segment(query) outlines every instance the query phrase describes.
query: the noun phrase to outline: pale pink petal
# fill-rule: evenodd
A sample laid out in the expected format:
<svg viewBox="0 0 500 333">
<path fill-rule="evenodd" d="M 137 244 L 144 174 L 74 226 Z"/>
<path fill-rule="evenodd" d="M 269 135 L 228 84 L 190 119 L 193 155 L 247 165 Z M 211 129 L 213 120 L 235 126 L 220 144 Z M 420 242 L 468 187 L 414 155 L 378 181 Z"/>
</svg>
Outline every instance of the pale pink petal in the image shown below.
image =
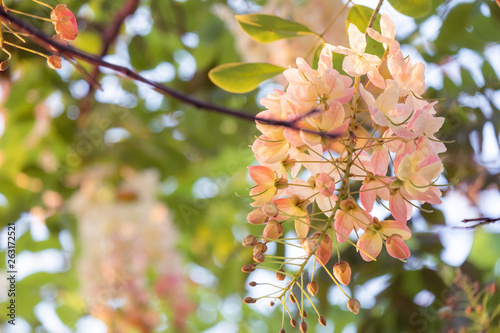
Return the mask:
<svg viewBox="0 0 500 333">
<path fill-rule="evenodd" d="M 349 55 L 355 55 L 358 54 L 354 51 L 348 48 L 341 46 L 331 46 L 330 48 L 332 52 L 340 54 Z"/>
<path fill-rule="evenodd" d="M 326 233 L 323 238 L 316 251 L 316 260 L 320 263 L 324 265 L 326 265 L 330 259 L 332 251 L 332 242 L 330 238 Z"/>
<path fill-rule="evenodd" d="M 402 237 L 402 239 L 406 240 L 410 238 L 411 236 L 411 232 L 409 228 L 403 223 L 398 222 L 393 220 L 384 220 L 379 222 L 381 227 L 379 231 L 385 235 L 387 236 L 391 236 L 396 234 Z"/>
<path fill-rule="evenodd" d="M 395 192 L 397 193 L 392 194 L 389 201 L 389 205 L 391 213 L 398 222 L 406 223 L 408 219 L 407 217 L 408 215 L 407 204 L 399 192 Z"/>
<path fill-rule="evenodd" d="M 366 74 L 371 68 L 371 64 L 362 57 L 360 57 L 357 55 L 349 55 L 344 58 L 342 65 L 342 69 L 348 74 L 352 76 L 357 77 Z"/>
<path fill-rule="evenodd" d="M 351 23 L 348 28 L 349 42 L 351 49 L 360 55 L 364 53 L 367 45 L 365 35 L 359 31 L 359 30 L 355 25 Z"/>
<path fill-rule="evenodd" d="M 337 240 L 341 243 L 345 242 L 346 237 L 347 238 L 354 228 L 354 225 L 352 217 L 351 217 L 343 211 L 342 210 L 338 210 L 335 215 L 335 220 L 334 225 L 336 233 Z"/>
<path fill-rule="evenodd" d="M 296 215 L 299 217 L 300 216 L 302 217 L 300 218 L 296 218 L 295 221 L 295 227 L 296 233 L 298 238 L 306 238 L 309 231 L 309 219 L 303 216 L 307 216 L 307 211 L 302 210 L 298 210 Z"/>
<path fill-rule="evenodd" d="M 386 247 L 387 251 L 392 257 L 400 259 L 408 259 L 411 255 L 410 251 L 408 247 L 403 240 L 399 235 L 395 235 L 390 237 L 386 240 Z"/>
<path fill-rule="evenodd" d="M 412 172 L 411 159 L 410 155 L 405 155 L 402 159 L 397 169 L 397 177 L 401 180 L 406 182 L 409 178 L 410 179 Z"/>
<path fill-rule="evenodd" d="M 366 210 L 367 212 L 371 212 L 377 195 L 377 191 L 372 189 L 378 187 L 377 182 L 372 181 L 362 185 L 360 189 L 360 195 L 359 195 L 361 203 Z"/>
<path fill-rule="evenodd" d="M 250 204 L 253 207 L 259 207 L 261 206 L 265 203 L 269 202 L 273 199 L 276 194 L 276 191 L 274 187 L 268 188 L 259 185 L 258 185 L 250 190 L 250 194 L 255 201 Z"/>
<path fill-rule="evenodd" d="M 389 157 L 388 150 L 385 146 L 377 146 L 379 147 L 374 147 L 374 149 L 371 156 L 371 161 L 374 171 L 376 175 L 382 175 L 382 176 L 386 175 L 389 161 Z"/>
<path fill-rule="evenodd" d="M 248 166 L 250 176 L 257 184 L 262 186 L 266 188 L 273 187 L 274 187 L 275 181 L 275 173 L 270 168 L 263 166 L 250 166 L 249 168 Z"/>
<path fill-rule="evenodd" d="M 382 248 L 383 243 L 381 237 L 376 233 L 378 232 L 368 229 L 358 240 L 357 245 L 360 249 L 360 254 L 362 258 L 366 261 L 370 261 L 374 260 L 367 255 L 369 255 L 375 259 L 380 253 Z"/>
<path fill-rule="evenodd" d="M 260 135 L 259 139 L 255 140 L 252 146 L 252 150 L 257 160 L 262 164 L 272 164 L 280 161 L 285 158 L 290 147 L 290 144 L 286 140 L 274 141 L 268 141 L 272 139 Z"/>
</svg>

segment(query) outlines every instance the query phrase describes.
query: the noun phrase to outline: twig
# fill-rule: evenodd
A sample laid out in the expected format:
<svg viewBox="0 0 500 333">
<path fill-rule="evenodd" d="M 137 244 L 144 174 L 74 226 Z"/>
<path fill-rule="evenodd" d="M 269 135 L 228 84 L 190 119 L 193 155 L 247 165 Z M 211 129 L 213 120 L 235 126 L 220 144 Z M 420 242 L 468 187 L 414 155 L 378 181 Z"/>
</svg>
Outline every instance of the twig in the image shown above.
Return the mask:
<svg viewBox="0 0 500 333">
<path fill-rule="evenodd" d="M 500 221 L 500 217 L 498 218 L 481 217 L 479 218 L 465 219 L 461 221 L 464 223 L 470 223 L 475 222 L 476 224 L 469 226 L 463 227 L 466 229 L 471 229 L 476 228 L 483 225 L 498 222 L 496 221 Z"/>
<path fill-rule="evenodd" d="M 21 30 L 33 36 L 34 42 L 48 50 L 55 49 L 62 56 L 70 59 L 75 58 L 100 67 L 111 69 L 132 80 L 148 85 L 163 95 L 169 96 L 197 108 L 235 117 L 246 120 L 255 121 L 265 124 L 276 126 L 281 126 L 297 130 L 331 139 L 338 139 L 340 135 L 306 129 L 295 125 L 295 120 L 290 121 L 267 119 L 243 112 L 244 111 L 229 108 L 217 105 L 201 100 L 162 84 L 148 79 L 140 75 L 134 71 L 126 67 L 110 63 L 95 55 L 87 53 L 77 48 L 55 42 L 42 32 L 21 20 L 7 13 L 4 9 L 0 7 L 0 16 L 6 20 L 18 30 Z"/>
<path fill-rule="evenodd" d="M 103 44 L 101 49 L 100 56 L 101 58 L 107 55 L 108 51 L 111 46 L 116 40 L 118 36 L 121 27 L 124 21 L 127 17 L 131 15 L 137 10 L 140 0 L 127 0 L 122 6 L 115 16 L 111 24 L 106 28 L 102 34 L 102 40 Z M 90 108 L 90 97 L 94 91 L 94 86 L 90 85 L 89 89 L 86 96 L 82 99 L 80 110 L 83 115 L 88 112 Z M 100 71 L 98 66 L 95 67 L 90 75 L 93 80 L 97 82 Z"/>
<path fill-rule="evenodd" d="M 376 17 L 379 12 L 384 0 L 379 0 L 379 1 L 376 8 L 375 9 L 370 18 L 367 28 L 371 28 L 373 25 L 375 21 Z"/>
</svg>

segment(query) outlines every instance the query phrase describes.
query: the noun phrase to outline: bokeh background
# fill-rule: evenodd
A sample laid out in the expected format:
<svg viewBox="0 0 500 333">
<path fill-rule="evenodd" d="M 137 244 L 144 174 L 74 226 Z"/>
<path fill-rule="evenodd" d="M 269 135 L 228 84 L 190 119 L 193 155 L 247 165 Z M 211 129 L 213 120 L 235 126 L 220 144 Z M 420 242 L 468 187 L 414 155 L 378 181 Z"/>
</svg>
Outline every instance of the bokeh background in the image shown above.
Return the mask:
<svg viewBox="0 0 500 333">
<path fill-rule="evenodd" d="M 249 146 L 257 132 L 253 123 L 193 108 L 104 69 L 99 73 L 89 64 L 79 64 L 100 82 L 102 90 L 92 88 L 77 69 L 64 60 L 61 71 L 49 70 L 43 58 L 24 52 L 14 52 L 8 71 L 0 72 L 0 249 L 3 259 L 7 244 L 6 224 L 16 222 L 18 275 L 16 327 L 6 324 L 5 310 L 0 311 L 0 332 L 278 332 L 281 326 L 281 309 L 264 304 L 242 305 L 243 296 L 263 294 L 265 290 L 249 290 L 247 282 L 274 277 L 261 272 L 245 275 L 239 269 L 251 261 L 251 250 L 241 247 L 241 239 L 260 230 L 246 222 L 250 200 L 234 194 L 246 195 L 251 184 L 246 168 L 255 162 Z M 437 112 L 446 119 L 439 138 L 451 142 L 442 157 L 446 168 L 440 183 L 459 181 L 455 186 L 445 188 L 444 203 L 431 213 L 415 213 L 410 223 L 414 236 L 409 244 L 413 256 L 404 264 L 383 254 L 377 262 L 366 263 L 351 249 L 342 249 L 354 272 L 350 290 L 361 302 L 362 310 L 357 316 L 346 310 L 344 298 L 325 275 L 318 274 L 318 307 L 329 323 L 325 329 L 311 319 L 311 332 L 447 332 L 465 325 L 468 332 L 481 332 L 480 317 L 491 313 L 499 301 L 498 292 L 490 296 L 481 313 L 467 289 L 480 290 L 500 280 L 500 222 L 465 230 L 462 218 L 500 217 L 500 8 L 494 0 L 460 1 L 432 0 L 429 13 L 417 18 L 402 15 L 385 2 L 381 9 L 393 17 L 404 54 L 426 64 L 427 98 L 438 99 Z M 212 67 L 229 62 L 268 62 L 288 68 L 299 55 L 311 62 L 319 42 L 309 37 L 260 45 L 245 36 L 234 21 L 234 14 L 261 12 L 291 18 L 321 33 L 347 2 L 340 0 L 158 0 L 132 1 L 75 0 L 66 2 L 77 17 L 80 33 L 73 45 L 89 53 L 102 54 L 105 60 L 130 67 L 146 77 L 215 104 L 255 113 L 260 111 L 259 99 L 280 86 L 281 78 L 264 82 L 255 92 L 237 95 L 225 92 L 210 83 L 207 74 Z M 354 4 L 375 8 L 377 1 L 351 1 L 325 35 L 328 42 L 346 44 L 345 17 Z M 51 10 L 29 1 L 10 1 L 7 6 L 47 18 Z M 8 304 L 5 260 L 0 271 L 0 309 Z M 28 22 L 52 35 L 52 24 L 27 18 Z M 488 332 L 500 332 L 498 316 Z M 465 318 L 468 305 L 478 318 Z M 483 302 L 484 292 L 475 301 Z"/>
</svg>

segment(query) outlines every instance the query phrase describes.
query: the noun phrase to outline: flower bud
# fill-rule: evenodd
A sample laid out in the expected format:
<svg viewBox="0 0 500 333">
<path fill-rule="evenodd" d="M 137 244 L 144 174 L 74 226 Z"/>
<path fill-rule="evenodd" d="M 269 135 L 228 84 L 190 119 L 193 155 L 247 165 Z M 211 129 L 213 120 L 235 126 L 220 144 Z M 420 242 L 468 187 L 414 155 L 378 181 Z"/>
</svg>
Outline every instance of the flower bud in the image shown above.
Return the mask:
<svg viewBox="0 0 500 333">
<path fill-rule="evenodd" d="M 307 318 L 307 314 L 306 310 L 303 310 L 302 312 L 302 316 L 303 318 Z"/>
<path fill-rule="evenodd" d="M 319 288 L 317 282 L 313 281 L 312 281 L 307 284 L 307 289 L 310 295 L 315 296 L 317 293 Z"/>
<path fill-rule="evenodd" d="M 313 253 L 316 249 L 318 245 L 313 239 L 309 238 L 305 238 L 301 240 L 301 245 L 304 251 L 309 255 Z"/>
<path fill-rule="evenodd" d="M 278 208 L 276 203 L 272 202 L 267 202 L 269 203 L 265 203 L 262 207 L 262 210 L 265 215 L 270 218 L 273 218 L 277 216 L 278 214 Z"/>
<path fill-rule="evenodd" d="M 350 282 L 351 276 L 351 269 L 349 263 L 345 261 L 341 261 L 340 263 L 336 263 L 333 268 L 333 274 L 336 279 L 342 284 L 347 286 Z"/>
<path fill-rule="evenodd" d="M 246 273 L 250 273 L 254 271 L 255 271 L 255 267 L 256 265 L 252 263 L 253 264 L 250 264 L 243 266 L 241 270 L 242 270 L 242 272 Z"/>
<path fill-rule="evenodd" d="M 278 332 L 281 333 L 286 333 L 285 329 L 282 329 Z"/>
<path fill-rule="evenodd" d="M 254 247 L 253 252 L 254 255 L 258 253 L 265 253 L 267 250 L 267 245 L 261 242 L 257 242 Z"/>
<path fill-rule="evenodd" d="M 360 306 L 360 302 L 356 299 L 351 298 L 347 303 L 347 306 L 350 311 L 355 314 L 358 314 L 359 312 Z"/>
<path fill-rule="evenodd" d="M 60 57 L 56 55 L 52 55 L 47 58 L 47 62 L 48 66 L 52 69 L 61 69 L 62 65 L 61 64 L 61 59 Z"/>
<path fill-rule="evenodd" d="M 322 326 L 326 326 L 326 321 L 325 317 L 321 316 L 319 316 L 318 321 Z"/>
<path fill-rule="evenodd" d="M 290 323 L 292 327 L 296 327 L 297 324 L 295 319 L 291 319 Z"/>
<path fill-rule="evenodd" d="M 315 185 L 318 190 L 319 193 L 326 197 L 329 197 L 333 195 L 335 190 L 335 180 L 331 178 L 328 174 L 324 173 L 322 173 L 316 176 L 316 183 Z"/>
<path fill-rule="evenodd" d="M 262 224 L 266 222 L 268 218 L 267 217 L 263 212 L 261 208 L 260 207 L 255 209 L 247 215 L 247 221 L 252 224 L 257 225 L 258 225 Z"/>
<path fill-rule="evenodd" d="M 58 4 L 52 11 L 50 16 L 53 21 L 55 27 L 56 33 L 60 35 L 63 39 L 68 40 L 73 40 L 77 37 L 78 33 L 78 28 L 75 16 L 67 7 L 65 4 Z"/>
<path fill-rule="evenodd" d="M 0 71 L 4 71 L 7 70 L 7 69 L 9 65 L 8 61 L 4 61 L 0 62 Z"/>
<path fill-rule="evenodd" d="M 251 287 L 254 287 L 258 284 L 254 281 L 252 281 L 247 284 Z"/>
<path fill-rule="evenodd" d="M 402 237 L 398 234 L 395 234 L 387 238 L 386 243 L 386 247 L 387 251 L 392 257 L 400 259 L 406 259 L 410 257 L 410 252 Z"/>
<path fill-rule="evenodd" d="M 497 287 L 496 283 L 493 282 L 489 284 L 486 288 L 488 292 L 492 295 L 494 295 L 496 293 Z"/>
<path fill-rule="evenodd" d="M 253 256 L 254 261 L 258 262 L 256 263 L 261 263 L 265 261 L 265 255 L 262 253 L 257 253 L 257 254 Z"/>
<path fill-rule="evenodd" d="M 67 42 L 58 34 L 56 34 L 51 37 L 52 41 L 53 41 L 66 46 L 67 44 Z M 49 46 L 54 52 L 58 52 L 58 49 L 50 45 Z"/>
<path fill-rule="evenodd" d="M 477 314 L 481 314 L 483 311 L 483 305 L 481 304 L 479 304 L 477 305 L 475 310 Z"/>
<path fill-rule="evenodd" d="M 291 303 L 295 304 L 296 303 L 296 299 L 294 295 L 291 293 L 289 295 L 289 299 Z"/>
<path fill-rule="evenodd" d="M 243 303 L 248 304 L 255 303 L 255 300 L 251 297 L 246 297 L 243 299 Z"/>
<path fill-rule="evenodd" d="M 276 272 L 276 276 L 277 280 L 282 281 L 286 278 L 286 276 L 285 271 L 281 268 L 279 268 L 281 269 Z"/>
<path fill-rule="evenodd" d="M 257 244 L 257 240 L 254 236 L 250 235 L 249 235 L 242 241 L 242 245 L 245 247 L 252 247 L 256 245 Z"/>
<path fill-rule="evenodd" d="M 273 307 L 275 304 L 275 302 L 273 301 L 270 302 L 270 307 Z"/>
<path fill-rule="evenodd" d="M 308 329 L 308 326 L 306 322 L 304 321 L 302 321 L 300 325 L 300 330 L 302 333 L 306 333 Z"/>
<path fill-rule="evenodd" d="M 263 238 L 268 239 L 278 239 L 283 233 L 283 226 L 277 221 L 273 219 L 272 219 L 267 222 L 265 229 L 264 227 L 263 236 Z"/>
<path fill-rule="evenodd" d="M 465 314 L 468 315 L 472 313 L 472 308 L 471 306 L 467 306 L 464 311 Z"/>
</svg>

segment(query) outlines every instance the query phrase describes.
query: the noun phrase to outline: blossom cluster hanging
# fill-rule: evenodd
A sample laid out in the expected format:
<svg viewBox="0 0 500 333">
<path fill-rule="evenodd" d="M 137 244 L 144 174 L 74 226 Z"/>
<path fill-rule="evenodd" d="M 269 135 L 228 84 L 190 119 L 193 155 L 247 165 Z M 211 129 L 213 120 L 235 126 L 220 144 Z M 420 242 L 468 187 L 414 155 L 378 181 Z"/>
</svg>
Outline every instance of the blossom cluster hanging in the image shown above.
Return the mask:
<svg viewBox="0 0 500 333">
<path fill-rule="evenodd" d="M 283 74 L 288 82 L 286 91 L 276 90 L 260 101 L 267 109 L 258 114 L 259 118 L 294 123 L 293 128 L 276 126 L 257 121 L 257 127 L 261 133 L 251 147 L 260 165 L 248 167 L 250 176 L 256 184 L 250 191 L 254 209 L 248 216 L 248 223 L 265 226 L 261 235 L 244 238 L 243 245 L 253 248 L 254 263 L 244 266 L 242 270 L 248 273 L 260 267 L 276 271 L 276 278 L 281 281 L 286 280 L 287 284 L 275 293 L 257 298 L 245 297 L 245 303 L 253 303 L 262 298 L 272 299 L 272 304 L 279 301 L 291 316 L 285 301 L 287 297 L 296 305 L 301 316 L 301 330 L 307 330 L 303 305 L 291 289 L 298 287 L 316 310 L 308 294 L 314 296 L 318 288 L 313 276 L 305 289 L 302 283 L 305 265 L 313 257 L 323 267 L 338 286 L 349 284 L 351 275 L 349 263 L 342 260 L 338 249 L 339 243 L 350 242 L 365 261 L 375 260 L 384 246 L 391 257 L 405 260 L 411 256 L 406 242 L 412 235 L 406 224 L 418 203 L 440 204 L 441 192 L 434 182 L 444 169 L 438 154 L 446 150 L 445 145 L 434 136 L 445 120 L 435 116 L 434 102 L 429 102 L 421 97 L 425 89 L 424 64 L 411 64 L 409 57 L 404 57 L 396 40 L 394 22 L 385 14 L 380 19 L 381 33 L 367 27 L 366 34 L 384 46 L 385 52 L 382 59 L 366 52 L 366 36 L 352 23 L 348 29 L 350 48 L 325 44 L 320 54 L 317 70 L 312 69 L 304 59 L 297 58 L 297 68 L 286 69 Z M 268 242 L 276 242 L 291 246 L 301 246 L 305 255 L 293 260 L 295 268 L 288 271 L 292 259 L 266 254 Z M 375 200 L 386 203 L 393 219 L 381 220 L 372 214 Z M 332 52 L 345 55 L 341 68 L 347 75 L 342 75 L 332 66 Z M 348 296 L 348 309 L 355 313 L 359 312 L 360 302 Z M 337 249 L 337 261 L 331 273 L 326 267 L 331 258 L 334 245 Z M 325 324 L 325 319 L 317 312 L 320 324 Z M 293 327 L 297 324 L 291 317 Z M 293 235 L 286 230 L 294 230 Z"/>
<path fill-rule="evenodd" d="M 4 11 L 30 17 L 36 19 L 53 23 L 56 34 L 51 38 L 56 42 L 60 44 L 66 45 L 67 41 L 75 40 L 79 32 L 75 16 L 69 8 L 64 4 L 58 4 L 55 8 L 39 0 L 33 0 L 34 2 L 51 9 L 50 18 L 43 17 L 20 11 L 7 7 L 2 0 L 0 6 Z M 22 38 L 30 35 L 17 31 L 6 22 L 2 22 L 2 26 L 0 29 L 0 49 L 8 56 L 7 60 L 1 61 L 0 66 L 0 70 L 5 71 L 8 67 L 8 63 L 12 56 L 10 52 L 4 47 L 6 45 L 42 56 L 47 59 L 47 65 L 52 69 L 61 69 L 61 58 L 55 54 L 48 56 L 42 53 L 24 46 L 21 44 L 26 44 L 26 40 Z M 18 41 L 21 45 L 14 43 L 4 40 L 3 33 L 11 34 L 16 37 Z M 52 50 L 57 52 L 57 48 Z"/>
</svg>

